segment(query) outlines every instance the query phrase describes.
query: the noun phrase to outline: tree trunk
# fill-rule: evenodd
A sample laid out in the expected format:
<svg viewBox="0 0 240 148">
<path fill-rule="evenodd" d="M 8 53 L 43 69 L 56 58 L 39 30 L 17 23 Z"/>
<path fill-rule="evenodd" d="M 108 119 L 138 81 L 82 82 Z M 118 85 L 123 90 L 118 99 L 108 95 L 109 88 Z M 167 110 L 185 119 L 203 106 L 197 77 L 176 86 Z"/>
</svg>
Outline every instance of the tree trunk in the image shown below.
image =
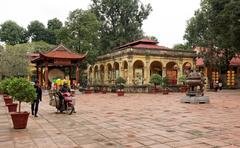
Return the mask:
<svg viewBox="0 0 240 148">
<path fill-rule="evenodd" d="M 19 101 L 19 112 L 21 112 L 21 101 Z"/>
</svg>

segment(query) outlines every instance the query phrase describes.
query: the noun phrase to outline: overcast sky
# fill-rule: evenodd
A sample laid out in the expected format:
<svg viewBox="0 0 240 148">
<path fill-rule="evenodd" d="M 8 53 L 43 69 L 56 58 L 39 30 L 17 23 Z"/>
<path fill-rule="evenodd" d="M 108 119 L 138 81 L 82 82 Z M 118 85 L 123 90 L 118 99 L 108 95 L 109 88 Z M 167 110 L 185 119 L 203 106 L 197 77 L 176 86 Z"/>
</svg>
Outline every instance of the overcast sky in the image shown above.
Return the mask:
<svg viewBox="0 0 240 148">
<path fill-rule="evenodd" d="M 183 43 L 183 36 L 185 31 L 186 25 L 186 21 L 194 15 L 194 11 L 200 7 L 200 0 L 140 0 L 144 3 L 149 3 L 153 6 L 153 10 L 149 16 L 144 22 L 143 29 L 146 35 L 153 36 L 157 37 L 160 45 L 166 46 L 171 48 L 174 45 L 178 43 Z M 20 25 L 26 28 L 29 23 L 34 20 L 38 20 L 46 25 L 48 20 L 56 17 L 64 22 L 68 16 L 70 11 L 78 8 L 87 9 L 90 3 L 90 0 L 4 0 L 1 1 L 0 16 L 0 25 L 7 20 L 12 20 L 16 22 Z"/>
</svg>

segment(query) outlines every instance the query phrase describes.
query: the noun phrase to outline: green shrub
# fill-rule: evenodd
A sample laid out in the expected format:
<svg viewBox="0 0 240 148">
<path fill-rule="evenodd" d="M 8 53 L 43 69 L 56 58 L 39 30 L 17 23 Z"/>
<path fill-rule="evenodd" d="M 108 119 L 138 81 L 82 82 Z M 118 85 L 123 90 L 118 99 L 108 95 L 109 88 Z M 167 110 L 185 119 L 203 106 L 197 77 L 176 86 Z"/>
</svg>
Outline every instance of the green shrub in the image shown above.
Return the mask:
<svg viewBox="0 0 240 148">
<path fill-rule="evenodd" d="M 186 76 L 184 75 L 183 75 L 179 77 L 178 80 L 180 82 L 183 84 L 185 84 L 186 80 Z"/>
<path fill-rule="evenodd" d="M 161 86 L 164 88 L 166 88 L 167 87 L 169 82 L 169 78 L 167 76 L 162 78 Z"/>
<path fill-rule="evenodd" d="M 124 78 L 120 77 L 118 77 L 115 82 L 117 88 L 120 89 L 124 89 L 124 85 L 126 82 L 126 80 Z"/>
<path fill-rule="evenodd" d="M 10 83 L 12 79 L 13 78 L 7 78 L 3 80 L 2 80 L 0 84 L 0 91 L 5 94 L 9 94 L 8 91 L 8 86 Z"/>
<path fill-rule="evenodd" d="M 31 82 L 24 78 L 13 78 L 8 86 L 8 90 L 9 94 L 14 98 L 12 99 L 19 101 L 19 113 L 21 110 L 21 102 L 25 102 L 30 103 L 28 102 L 33 102 L 36 97 L 36 91 L 34 87 L 31 83 Z"/>
<path fill-rule="evenodd" d="M 162 82 L 162 77 L 158 74 L 154 74 L 152 75 L 151 75 L 149 83 L 154 84 L 155 89 L 156 87 L 156 86 L 161 84 Z"/>
</svg>

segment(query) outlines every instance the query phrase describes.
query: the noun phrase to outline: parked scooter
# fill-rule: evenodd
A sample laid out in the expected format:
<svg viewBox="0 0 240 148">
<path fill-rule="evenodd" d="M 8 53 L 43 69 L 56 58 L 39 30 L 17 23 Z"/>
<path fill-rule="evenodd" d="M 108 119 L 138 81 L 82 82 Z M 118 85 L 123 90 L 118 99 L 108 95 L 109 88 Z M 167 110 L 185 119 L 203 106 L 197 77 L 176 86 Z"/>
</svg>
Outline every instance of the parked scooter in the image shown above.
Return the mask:
<svg viewBox="0 0 240 148">
<path fill-rule="evenodd" d="M 73 100 L 71 94 L 69 92 L 61 93 L 59 90 L 56 94 L 59 100 L 60 101 L 55 101 L 58 102 L 56 106 L 57 110 L 61 112 L 66 111 L 66 113 L 70 115 L 74 112 L 75 112 L 75 110 Z"/>
</svg>

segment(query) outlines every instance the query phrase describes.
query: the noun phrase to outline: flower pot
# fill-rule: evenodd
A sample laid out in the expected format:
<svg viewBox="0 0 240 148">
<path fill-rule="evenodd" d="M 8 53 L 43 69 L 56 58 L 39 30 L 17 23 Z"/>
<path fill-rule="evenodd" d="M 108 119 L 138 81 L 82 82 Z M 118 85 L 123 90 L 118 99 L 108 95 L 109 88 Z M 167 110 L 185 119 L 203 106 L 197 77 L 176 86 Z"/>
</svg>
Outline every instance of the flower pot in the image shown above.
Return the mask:
<svg viewBox="0 0 240 148">
<path fill-rule="evenodd" d="M 155 94 L 159 91 L 158 90 L 157 88 L 152 88 L 152 93 Z"/>
<path fill-rule="evenodd" d="M 163 95 L 167 95 L 169 92 L 169 90 L 167 89 L 163 89 L 162 91 Z"/>
<path fill-rule="evenodd" d="M 181 86 L 180 88 L 180 92 L 184 92 L 183 93 L 187 91 L 187 86 Z"/>
<path fill-rule="evenodd" d="M 14 103 L 13 102 L 13 99 L 9 97 L 5 97 L 4 99 L 5 105 L 10 104 Z"/>
<path fill-rule="evenodd" d="M 106 90 L 102 90 L 102 94 L 106 94 Z"/>
<path fill-rule="evenodd" d="M 8 106 L 8 111 L 11 112 L 16 112 L 17 108 L 18 103 L 17 105 L 17 103 L 13 103 L 11 104 L 6 104 L 7 108 Z"/>
<path fill-rule="evenodd" d="M 29 115 L 29 112 L 13 112 L 15 113 L 11 113 L 11 116 L 13 124 L 14 129 L 22 129 L 26 128 Z"/>
<path fill-rule="evenodd" d="M 117 95 L 120 96 L 124 96 L 124 91 L 117 91 Z"/>
<path fill-rule="evenodd" d="M 85 94 L 91 94 L 92 92 L 92 90 L 88 89 L 86 91 L 85 89 Z"/>
</svg>

